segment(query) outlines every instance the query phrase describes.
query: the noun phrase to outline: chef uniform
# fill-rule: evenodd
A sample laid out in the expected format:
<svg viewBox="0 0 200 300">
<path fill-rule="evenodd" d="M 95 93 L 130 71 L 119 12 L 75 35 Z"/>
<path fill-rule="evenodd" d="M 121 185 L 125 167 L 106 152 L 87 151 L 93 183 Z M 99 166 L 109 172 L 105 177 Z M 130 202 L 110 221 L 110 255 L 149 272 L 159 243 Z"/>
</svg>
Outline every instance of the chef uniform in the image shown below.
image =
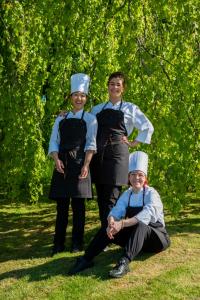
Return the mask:
<svg viewBox="0 0 200 300">
<path fill-rule="evenodd" d="M 131 187 L 122 194 L 115 205 L 110 212 L 108 216 L 113 216 L 116 221 L 125 218 L 131 218 L 134 216 L 139 222 L 135 225 L 122 228 L 114 237 L 114 239 L 109 239 L 105 227 L 100 229 L 86 250 L 81 262 L 75 266 L 71 273 L 74 274 L 88 267 L 93 258 L 99 254 L 108 244 L 113 243 L 122 246 L 124 250 L 122 257 L 117 265 L 118 269 L 120 265 L 125 268 L 120 270 L 129 270 L 128 267 L 129 262 L 133 260 L 141 251 L 152 252 L 156 253 L 166 249 L 170 244 L 170 240 L 165 227 L 163 207 L 160 197 L 156 190 L 152 187 L 146 185 L 136 194 Z M 130 155 L 129 162 L 129 171 L 141 171 L 147 176 L 148 157 L 147 154 L 141 151 L 136 151 Z M 112 276 L 112 271 L 117 272 L 114 268 L 110 273 L 113 278 L 118 276 Z"/>
<path fill-rule="evenodd" d="M 64 165 L 64 174 L 60 173 L 55 168 L 52 177 L 49 198 L 57 201 L 57 214 L 54 241 L 54 246 L 55 252 L 58 250 L 62 251 L 64 248 L 66 229 L 68 222 L 68 214 L 70 198 L 73 212 L 72 248 L 81 248 L 83 241 L 85 218 L 85 206 L 84 199 L 92 197 L 91 184 L 91 177 L 89 172 L 87 178 L 83 179 L 78 178 L 84 163 L 85 155 L 85 151 L 90 150 L 96 151 L 96 144 L 97 122 L 95 117 L 82 109 L 75 113 L 68 111 L 64 117 L 59 116 L 56 120 L 52 132 L 49 147 L 49 154 L 52 152 L 58 152 L 58 156 Z M 88 94 L 89 83 L 90 77 L 84 74 L 74 74 L 71 78 L 71 94 L 79 91 Z"/>
<path fill-rule="evenodd" d="M 92 181 L 96 184 L 97 197 L 99 208 L 99 212 L 102 226 L 106 226 L 107 222 L 107 217 L 110 210 L 115 204 L 120 194 L 122 185 L 127 185 L 128 177 L 128 164 L 129 156 L 128 145 L 122 142 L 122 136 L 130 136 L 135 127 L 139 132 L 136 140 L 143 143 L 150 143 L 154 128 L 151 123 L 138 107 L 132 103 L 120 101 L 113 105 L 111 101 L 100 104 L 94 107 L 91 112 L 92 114 L 96 115 L 98 123 L 97 144 L 97 152 L 93 157 L 91 164 Z"/>
</svg>

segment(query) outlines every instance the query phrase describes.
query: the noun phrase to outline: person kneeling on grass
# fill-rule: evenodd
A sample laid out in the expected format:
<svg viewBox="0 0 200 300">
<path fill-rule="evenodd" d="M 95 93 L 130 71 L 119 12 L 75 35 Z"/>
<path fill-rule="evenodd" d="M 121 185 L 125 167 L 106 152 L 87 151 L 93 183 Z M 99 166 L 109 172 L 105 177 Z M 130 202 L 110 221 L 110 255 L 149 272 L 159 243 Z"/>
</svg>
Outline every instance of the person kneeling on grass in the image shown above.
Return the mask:
<svg viewBox="0 0 200 300">
<path fill-rule="evenodd" d="M 103 249 L 111 243 L 119 245 L 123 248 L 123 253 L 120 259 L 114 268 L 109 273 L 110 277 L 117 278 L 121 277 L 130 271 L 129 264 L 141 251 L 157 253 L 166 249 L 170 244 L 170 240 L 165 227 L 163 207 L 159 194 L 154 188 L 147 185 L 148 155 L 140 150 L 130 154 L 129 161 L 129 182 L 130 186 L 120 197 L 117 202 L 108 215 L 108 228 L 102 227 L 91 242 L 85 252 L 84 256 L 78 258 L 76 264 L 69 270 L 69 275 L 74 275 L 87 268 L 91 267 L 93 264 L 92 259 L 104 250 Z"/>
</svg>

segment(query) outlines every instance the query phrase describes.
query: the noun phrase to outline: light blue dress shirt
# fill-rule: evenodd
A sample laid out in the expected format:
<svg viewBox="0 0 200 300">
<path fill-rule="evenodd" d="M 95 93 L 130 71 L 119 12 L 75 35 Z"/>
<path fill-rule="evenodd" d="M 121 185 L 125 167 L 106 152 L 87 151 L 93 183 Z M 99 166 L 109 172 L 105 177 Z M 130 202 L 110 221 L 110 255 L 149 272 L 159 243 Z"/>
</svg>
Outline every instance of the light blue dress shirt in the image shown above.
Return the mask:
<svg viewBox="0 0 200 300">
<path fill-rule="evenodd" d="M 84 150 L 86 151 L 88 150 L 92 150 L 96 151 L 96 143 L 97 125 L 97 121 L 95 116 L 90 113 L 86 112 L 85 111 L 83 118 L 85 120 L 87 129 L 86 138 L 86 142 Z M 59 152 L 60 139 L 59 126 L 60 121 L 66 118 L 62 116 L 58 116 L 55 121 L 52 131 L 49 144 L 48 155 L 52 152 Z M 67 115 L 67 119 L 72 118 L 74 118 L 81 119 L 83 111 L 84 110 L 81 110 L 75 113 L 71 112 Z"/>
<path fill-rule="evenodd" d="M 135 140 L 139 141 L 140 142 L 150 144 L 152 135 L 154 130 L 153 126 L 151 123 L 141 110 L 134 104 L 129 102 L 124 102 L 123 100 L 121 110 L 124 114 L 124 121 L 128 136 L 133 132 L 134 128 L 138 129 L 139 132 Z M 98 105 L 94 106 L 91 112 L 94 116 L 95 115 L 101 111 L 104 106 L 106 102 Z M 121 101 L 119 101 L 115 104 L 114 105 L 109 101 L 105 107 L 104 109 L 110 108 L 115 110 L 119 110 L 120 105 Z"/>
<path fill-rule="evenodd" d="M 127 207 L 130 194 L 132 191 L 132 194 L 130 200 L 130 206 L 132 207 L 136 207 L 143 206 L 143 210 L 138 213 L 138 214 L 134 216 L 140 221 L 147 225 L 151 222 L 155 222 L 159 221 L 160 222 L 165 226 L 163 209 L 163 205 L 159 195 L 157 191 L 152 187 L 146 186 L 145 188 L 144 207 L 143 204 L 143 187 L 138 193 L 134 193 L 134 192 L 131 187 L 128 189 L 121 195 L 116 204 L 112 209 L 109 214 L 109 216 L 113 216 L 115 220 L 119 220 L 125 217 Z"/>
</svg>

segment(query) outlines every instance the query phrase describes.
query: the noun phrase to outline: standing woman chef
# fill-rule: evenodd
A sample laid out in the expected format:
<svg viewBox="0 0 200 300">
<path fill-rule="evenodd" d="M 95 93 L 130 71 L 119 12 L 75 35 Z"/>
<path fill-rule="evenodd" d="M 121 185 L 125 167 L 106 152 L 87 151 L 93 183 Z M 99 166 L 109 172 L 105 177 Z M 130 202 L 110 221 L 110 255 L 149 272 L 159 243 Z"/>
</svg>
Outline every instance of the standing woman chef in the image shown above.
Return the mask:
<svg viewBox="0 0 200 300">
<path fill-rule="evenodd" d="M 72 245 L 72 252 L 82 251 L 85 220 L 85 198 L 92 198 L 91 185 L 91 181 L 89 165 L 96 148 L 97 121 L 95 116 L 85 111 L 84 106 L 87 100 L 90 78 L 85 74 L 79 73 L 71 76 L 71 95 L 72 111 L 68 111 L 64 116 L 58 116 L 55 121 L 52 131 L 49 146 L 49 153 L 55 162 L 55 168 L 52 177 L 49 198 L 57 201 L 57 212 L 55 228 L 54 243 L 52 255 L 65 250 L 65 238 L 68 221 L 68 215 L 70 200 L 71 198 L 71 203 L 73 214 Z"/>
<path fill-rule="evenodd" d="M 108 225 L 107 229 L 102 227 L 100 229 L 85 251 L 85 255 L 79 258 L 68 274 L 73 275 L 87 268 L 92 266 L 92 262 L 93 258 L 103 251 L 103 250 L 108 244 L 113 243 L 121 246 L 123 249 L 122 255 L 115 267 L 109 272 L 110 277 L 117 278 L 124 276 L 128 272 L 130 271 L 129 264 L 141 251 L 157 253 L 166 249 L 170 244 L 170 240 L 165 227 L 163 207 L 160 197 L 156 190 L 154 188 L 147 185 L 147 178 L 148 158 L 147 154 L 141 151 L 136 151 L 130 155 L 129 170 L 129 178 L 130 188 L 123 193 L 118 200 L 115 207 L 113 207 L 108 216 Z"/>
<path fill-rule="evenodd" d="M 128 147 L 133 147 L 140 143 L 145 143 L 150 144 L 151 139 L 154 129 L 151 123 L 148 119 L 135 104 L 123 101 L 122 97 L 125 87 L 125 75 L 119 71 L 111 74 L 108 80 L 108 85 L 109 101 L 96 106 L 92 109 L 91 113 L 97 117 L 98 124 L 97 141 L 97 154 L 94 155 L 91 164 L 92 181 L 96 184 L 97 199 L 99 208 L 99 213 L 102 227 L 107 225 L 107 217 L 110 210 L 115 204 L 120 194 L 123 185 L 127 185 L 128 177 L 128 166 L 129 152 Z M 129 141 L 128 138 L 136 127 L 139 132 L 134 141 Z"/>
</svg>

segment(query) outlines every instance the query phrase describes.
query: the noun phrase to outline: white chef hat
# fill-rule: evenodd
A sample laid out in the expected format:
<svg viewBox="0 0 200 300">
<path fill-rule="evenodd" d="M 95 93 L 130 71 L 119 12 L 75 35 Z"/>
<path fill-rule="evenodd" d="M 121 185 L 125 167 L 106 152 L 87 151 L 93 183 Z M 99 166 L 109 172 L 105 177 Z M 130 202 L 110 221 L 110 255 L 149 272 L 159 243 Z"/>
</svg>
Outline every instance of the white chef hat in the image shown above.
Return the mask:
<svg viewBox="0 0 200 300">
<path fill-rule="evenodd" d="M 141 151 L 135 151 L 129 155 L 129 172 L 136 171 L 142 171 L 147 177 L 148 163 L 148 156 L 145 152 Z"/>
<path fill-rule="evenodd" d="M 88 75 L 81 73 L 76 73 L 78 74 L 73 74 L 71 77 L 71 94 L 75 92 L 82 92 L 86 94 L 87 96 L 89 88 L 90 78 Z"/>
</svg>

